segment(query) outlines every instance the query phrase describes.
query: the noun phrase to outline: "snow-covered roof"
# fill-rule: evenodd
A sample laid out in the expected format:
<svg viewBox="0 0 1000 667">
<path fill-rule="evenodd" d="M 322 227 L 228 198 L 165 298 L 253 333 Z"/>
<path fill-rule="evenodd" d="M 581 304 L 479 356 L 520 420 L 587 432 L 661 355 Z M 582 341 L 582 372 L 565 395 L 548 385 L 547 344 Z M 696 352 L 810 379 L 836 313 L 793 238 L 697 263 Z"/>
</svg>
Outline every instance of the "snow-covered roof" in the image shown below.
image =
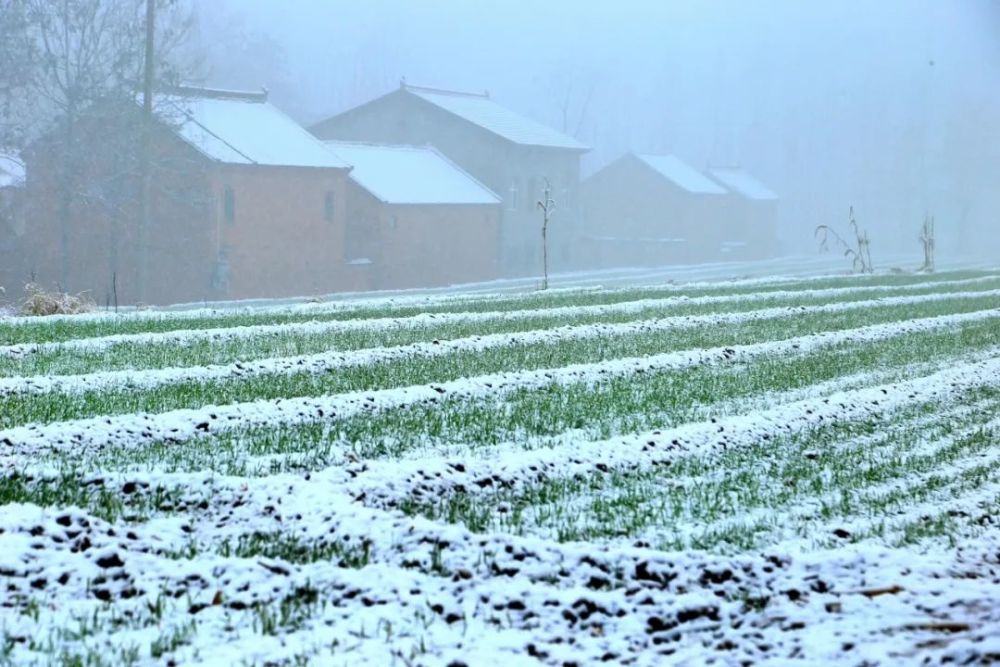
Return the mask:
<svg viewBox="0 0 1000 667">
<path fill-rule="evenodd" d="M 726 194 L 727 190 L 697 170 L 673 155 L 659 155 L 637 154 L 636 157 L 658 173 L 679 187 L 689 192 L 701 194 Z"/>
<path fill-rule="evenodd" d="M 326 168 L 347 168 L 346 164 L 324 146 L 319 140 L 282 112 L 266 101 L 266 95 L 225 91 L 199 91 L 187 88 L 183 94 L 163 94 L 156 98 L 156 110 L 166 121 L 175 126 L 180 136 L 187 142 L 209 158 L 223 163 Z"/>
<path fill-rule="evenodd" d="M 496 103 L 486 94 L 465 93 L 403 85 L 404 90 L 448 112 L 517 144 L 587 151 L 589 147 L 572 137 L 519 114 Z"/>
<path fill-rule="evenodd" d="M 409 146 L 365 144 L 330 141 L 325 145 L 341 159 L 352 167 L 351 178 L 380 201 L 393 204 L 495 204 L 501 202 L 499 197 L 432 148 Z"/>
<path fill-rule="evenodd" d="M 16 153 L 10 152 L 0 151 L 0 187 L 16 187 L 22 185 L 25 179 L 25 166 Z"/>
<path fill-rule="evenodd" d="M 771 201 L 779 199 L 776 194 L 747 172 L 740 168 L 711 168 L 707 171 L 715 179 L 730 189 L 751 200 Z"/>
</svg>

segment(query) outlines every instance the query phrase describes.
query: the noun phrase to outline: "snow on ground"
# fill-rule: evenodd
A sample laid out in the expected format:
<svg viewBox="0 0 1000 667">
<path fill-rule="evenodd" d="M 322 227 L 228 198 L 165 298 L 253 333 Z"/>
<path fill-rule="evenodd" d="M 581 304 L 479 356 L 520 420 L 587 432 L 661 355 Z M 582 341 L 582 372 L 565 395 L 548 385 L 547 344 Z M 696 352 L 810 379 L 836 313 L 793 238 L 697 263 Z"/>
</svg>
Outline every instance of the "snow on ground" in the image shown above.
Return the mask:
<svg viewBox="0 0 1000 667">
<path fill-rule="evenodd" d="M 376 331 L 412 327 L 476 323 L 485 325 L 544 317 L 575 317 L 652 312 L 673 307 L 739 304 L 751 305 L 760 301 L 791 301 L 831 299 L 865 293 L 901 292 L 934 288 L 950 288 L 996 282 L 994 275 L 972 278 L 914 283 L 900 286 L 880 285 L 758 292 L 688 297 L 683 295 L 661 298 L 648 298 L 605 304 L 478 312 L 461 311 L 419 314 L 401 317 L 318 320 L 281 324 L 241 325 L 214 328 L 186 329 L 78 338 L 66 341 L 0 346 L 0 356 L 18 357 L 54 351 L 79 351 L 100 352 L 118 345 L 150 345 L 250 339 L 279 334 L 311 335 L 350 331 Z M 886 297 L 873 305 L 888 305 L 996 295 L 995 289 L 978 292 L 939 292 L 925 295 Z M 322 304 L 311 304 L 306 307 L 279 308 L 278 312 L 286 314 L 307 314 L 315 317 L 344 312 L 339 305 L 331 308 Z M 833 303 L 824 305 L 824 313 L 859 307 L 860 302 Z M 20 318 L 14 322 L 25 324 L 33 322 L 28 318 Z M 166 319 L 177 319 L 177 314 L 163 315 Z M 199 317 L 211 317 L 212 313 L 199 312 Z M 775 316 L 777 309 L 773 310 L 764 317 Z M 718 314 L 710 316 L 719 319 L 727 316 Z M 424 305 L 441 304 L 437 300 Z M 196 311 L 180 311 L 186 315 Z M 77 317 L 74 322 L 85 321 Z"/>
<path fill-rule="evenodd" d="M 680 316 L 623 323 L 571 325 L 507 334 L 485 334 L 443 341 L 435 340 L 407 345 L 341 352 L 337 351 L 220 365 L 148 370 L 106 371 L 79 375 L 0 378 L 0 394 L 92 391 L 119 387 L 148 388 L 193 381 L 204 381 L 288 373 L 326 373 L 339 368 L 368 365 L 405 358 L 445 356 L 459 352 L 477 352 L 500 347 L 638 334 L 701 327 L 718 327 L 756 321 L 845 312 L 855 310 L 946 301 L 1000 297 L 1000 289 L 966 293 L 938 293 L 922 296 L 887 297 L 869 301 L 834 303 L 817 306 L 767 308 L 737 313 Z M 985 312 L 946 320 L 946 326 L 985 316 L 992 317 L 1000 312 Z"/>
<path fill-rule="evenodd" d="M 814 279 L 758 280 L 791 298 L 827 298 L 828 303 L 682 316 L 647 316 L 647 311 L 701 298 L 709 309 L 755 296 L 685 294 L 704 285 L 677 284 L 677 296 L 647 300 L 639 290 L 620 303 L 545 308 L 558 321 L 589 313 L 625 314 L 626 322 L 557 325 L 547 329 L 430 340 L 399 346 L 250 360 L 238 366 L 175 366 L 50 377 L 0 378 L 0 410 L 9 405 L 30 421 L 0 431 L 0 662 L 13 664 L 508 665 L 673 664 L 985 664 L 1000 660 L 1000 420 L 1000 309 L 969 310 L 968 299 L 996 299 L 996 271 L 974 276 L 907 277 L 880 287 L 852 277 L 841 287 L 816 289 Z M 251 388 L 263 379 L 298 373 L 330 374 L 419 358 L 459 379 L 398 386 L 376 373 L 360 391 L 258 400 L 179 410 L 163 409 L 149 389 L 211 379 Z M 210 326 L 181 332 L 147 331 L 66 341 L 67 355 L 130 345 L 189 344 L 207 330 L 238 340 L 383 325 L 371 318 L 238 328 L 210 323 L 236 310 L 197 310 Z M 646 356 L 573 357 L 574 340 L 645 339 L 685 327 L 716 331 L 739 324 L 758 337 L 752 342 L 654 352 Z M 454 303 L 454 310 L 434 317 L 484 323 L 530 317 L 540 306 L 513 281 L 501 296 L 446 292 L 401 297 L 409 305 Z M 270 471 L 267 464 L 292 455 L 256 455 L 259 438 L 290 437 L 312 424 L 322 428 L 341 455 Z M 474 354 L 529 344 L 551 349 L 557 365 L 482 373 Z M 218 447 L 223 437 L 257 467 L 252 475 L 177 466 L 177 454 Z M 496 409 L 510 438 L 487 446 L 458 435 Z M 822 314 L 849 317 L 849 326 L 783 336 L 792 317 Z M 379 428 L 400 429 L 414 439 L 403 454 L 369 453 L 353 444 L 379 442 Z M 673 404 L 652 389 L 652 377 L 690 381 L 691 408 Z M 334 312 L 362 306 L 346 300 L 341 304 L 273 304 L 238 312 Z M 562 285 L 615 296 L 592 285 L 628 279 L 624 272 L 562 277 Z M 131 391 L 138 410 L 123 415 L 101 405 L 102 390 Z M 82 402 L 81 418 L 62 422 L 48 414 L 51 397 Z M 142 452 L 147 465 L 120 465 L 109 458 L 124 450 Z M 709 280 L 730 267 L 687 268 L 691 280 Z M 612 403 L 588 414 L 579 387 Z M 383 318 L 386 326 L 420 328 L 427 317 Z M 442 424 L 409 424 L 415 405 Z M 49 349 L 43 326 L 24 349 Z M 364 301 L 364 308 L 395 307 L 397 296 Z M 163 314 L 142 312 L 120 320 L 152 323 Z M 806 261 L 782 264 L 786 276 L 809 269 Z M 750 376 L 770 378 L 765 390 L 740 381 Z M 663 428 L 641 428 L 653 412 L 663 417 Z M 824 377 L 797 377 L 822 361 Z M 760 275 L 776 266 L 747 266 L 745 275 Z M 662 281 L 668 272 L 647 271 L 643 279 Z M 712 395 L 723 385 L 734 388 L 728 397 Z"/>
</svg>

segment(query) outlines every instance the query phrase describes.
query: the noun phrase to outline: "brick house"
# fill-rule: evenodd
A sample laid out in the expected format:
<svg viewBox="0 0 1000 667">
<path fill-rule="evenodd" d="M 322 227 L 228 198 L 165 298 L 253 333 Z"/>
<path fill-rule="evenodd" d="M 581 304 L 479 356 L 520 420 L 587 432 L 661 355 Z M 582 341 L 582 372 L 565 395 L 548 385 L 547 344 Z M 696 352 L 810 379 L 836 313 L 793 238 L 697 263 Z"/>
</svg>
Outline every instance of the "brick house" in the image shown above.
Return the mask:
<svg viewBox="0 0 1000 667">
<path fill-rule="evenodd" d="M 541 272 L 541 216 L 536 206 L 547 178 L 558 206 L 550 230 L 550 256 L 555 270 L 573 263 L 573 240 L 579 220 L 578 195 L 581 155 L 590 149 L 575 139 L 497 104 L 487 93 L 467 93 L 414 86 L 403 83 L 398 90 L 326 119 L 310 128 L 316 136 L 325 139 L 396 144 L 431 145 L 503 199 L 500 226 L 499 271 L 504 276 L 537 274 Z"/>
<path fill-rule="evenodd" d="M 672 155 L 627 154 L 587 178 L 581 186 L 581 199 L 584 211 L 583 233 L 581 237 L 582 251 L 595 266 L 644 266 L 683 262 L 714 261 L 722 258 L 720 248 L 726 237 L 725 220 L 728 189 Z"/>
<path fill-rule="evenodd" d="M 710 167 L 706 173 L 730 191 L 726 202 L 725 229 L 722 250 L 727 259 L 761 259 L 775 256 L 779 251 L 777 237 L 778 198 L 776 194 L 744 169 L 737 167 Z"/>
<path fill-rule="evenodd" d="M 349 167 L 313 136 L 266 101 L 266 94 L 189 88 L 180 88 L 156 97 L 157 122 L 154 131 L 154 182 L 152 223 L 148 231 L 147 269 L 149 285 L 144 301 L 156 304 L 206 300 L 280 297 L 366 288 L 364 281 L 345 261 L 346 198 Z M 121 122 L 120 110 L 112 123 L 98 114 L 88 122 L 86 135 L 94 157 L 85 164 L 88 192 L 74 198 L 65 218 L 55 200 L 60 170 L 53 149 L 41 140 L 27 154 L 29 260 L 41 283 L 57 283 L 71 291 L 88 290 L 102 304 L 113 288 L 122 304 L 136 301 L 138 180 L 134 173 L 115 181 L 115 156 L 103 147 L 115 145 L 115 134 Z M 116 188 L 128 196 L 111 197 Z"/>
<path fill-rule="evenodd" d="M 369 285 L 377 289 L 440 286 L 493 279 L 497 276 L 499 222 L 501 209 L 499 197 L 431 147 L 326 142 L 327 147 L 352 168 L 347 194 L 347 231 L 346 254 L 349 263 L 368 272 Z"/>
</svg>

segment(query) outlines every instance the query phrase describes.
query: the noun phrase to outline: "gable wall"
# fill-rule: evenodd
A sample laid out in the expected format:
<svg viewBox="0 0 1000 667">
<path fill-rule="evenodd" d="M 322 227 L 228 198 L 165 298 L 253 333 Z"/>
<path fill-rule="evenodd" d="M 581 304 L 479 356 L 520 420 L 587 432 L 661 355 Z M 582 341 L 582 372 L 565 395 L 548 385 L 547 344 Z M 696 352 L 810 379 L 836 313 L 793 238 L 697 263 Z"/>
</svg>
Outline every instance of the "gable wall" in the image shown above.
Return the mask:
<svg viewBox="0 0 1000 667">
<path fill-rule="evenodd" d="M 607 166 L 584 183 L 581 198 L 583 202 L 586 236 L 582 244 L 583 251 L 597 267 L 656 265 L 683 262 L 717 261 L 723 258 L 719 248 L 727 235 L 726 226 L 730 204 L 728 195 L 713 195 L 688 192 L 658 174 L 634 156 L 628 155 Z"/>
<path fill-rule="evenodd" d="M 500 208 L 498 204 L 458 205 L 448 204 L 394 205 L 382 203 L 354 182 L 349 180 L 347 245 L 356 259 L 364 258 L 371 262 L 367 267 L 372 289 L 400 289 L 420 287 L 434 287 L 489 280 L 497 278 L 497 246 L 495 240 L 498 232 Z"/>
<path fill-rule="evenodd" d="M 210 218 L 212 266 L 201 278 L 206 286 L 214 286 L 219 298 L 235 299 L 304 296 L 365 289 L 368 284 L 346 265 L 345 245 L 348 204 L 347 171 L 339 169 L 223 165 L 215 170 L 211 179 L 212 203 Z M 232 189 L 235 215 L 230 223 L 225 214 L 225 188 Z M 326 220 L 326 193 L 333 193 L 333 220 Z"/>
<path fill-rule="evenodd" d="M 79 156 L 70 172 L 70 197 L 64 197 L 63 155 L 59 141 L 42 142 L 25 155 L 27 166 L 23 271 L 28 279 L 32 277 L 45 288 L 88 293 L 100 306 L 111 303 L 136 304 L 138 275 L 139 179 L 131 149 L 98 123 L 78 128 Z M 200 299 L 207 296 L 198 277 L 209 263 L 207 213 L 207 161 L 168 132 L 160 130 L 154 138 L 154 177 L 152 221 L 148 233 L 148 287 L 145 302 L 154 304 Z"/>
<path fill-rule="evenodd" d="M 550 254 L 555 268 L 570 266 L 579 212 L 579 152 L 567 150 L 516 145 L 451 114 L 406 91 L 397 91 L 317 125 L 311 130 L 320 138 L 353 141 L 431 145 L 501 197 L 503 201 L 499 234 L 495 241 L 502 275 L 523 275 L 541 272 L 541 213 L 534 203 L 540 198 L 545 176 L 552 182 L 553 198 L 558 201 L 550 232 Z M 517 188 L 517 207 L 514 206 L 512 186 Z"/>
</svg>

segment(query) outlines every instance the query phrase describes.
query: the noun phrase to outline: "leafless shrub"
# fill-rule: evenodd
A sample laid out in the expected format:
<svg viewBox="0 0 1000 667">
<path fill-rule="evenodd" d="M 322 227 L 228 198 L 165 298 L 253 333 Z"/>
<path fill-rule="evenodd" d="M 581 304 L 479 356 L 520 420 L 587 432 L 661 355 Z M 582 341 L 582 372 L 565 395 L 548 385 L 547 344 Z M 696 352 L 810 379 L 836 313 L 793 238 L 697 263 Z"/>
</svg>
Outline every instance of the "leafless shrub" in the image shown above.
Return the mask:
<svg viewBox="0 0 1000 667">
<path fill-rule="evenodd" d="M 849 225 L 855 236 L 855 245 L 851 245 L 832 228 L 827 225 L 818 225 L 815 230 L 815 235 L 820 238 L 820 252 L 825 252 L 829 250 L 829 240 L 831 236 L 842 248 L 844 256 L 850 259 L 854 270 L 861 273 L 873 273 L 873 267 L 870 254 L 870 241 L 867 231 L 860 228 L 856 221 L 852 206 L 849 212 Z"/>
<path fill-rule="evenodd" d="M 922 245 L 924 254 L 924 262 L 920 270 L 923 272 L 934 272 L 935 268 L 934 254 L 935 252 L 935 222 L 933 216 L 925 215 L 925 219 L 921 231 L 919 239 Z"/>
<path fill-rule="evenodd" d="M 92 311 L 96 304 L 85 292 L 73 295 L 56 291 L 47 291 L 36 283 L 28 283 L 25 287 L 26 296 L 21 305 L 21 314 L 27 316 L 47 316 L 61 314 L 78 314 Z"/>
<path fill-rule="evenodd" d="M 543 255 L 543 281 L 541 289 L 544 290 L 548 289 L 549 284 L 548 275 L 548 256 L 547 233 L 552 213 L 556 207 L 556 203 L 551 196 L 551 186 L 549 181 L 546 177 L 543 198 L 537 202 L 537 206 L 543 213 L 542 235 Z"/>
</svg>

